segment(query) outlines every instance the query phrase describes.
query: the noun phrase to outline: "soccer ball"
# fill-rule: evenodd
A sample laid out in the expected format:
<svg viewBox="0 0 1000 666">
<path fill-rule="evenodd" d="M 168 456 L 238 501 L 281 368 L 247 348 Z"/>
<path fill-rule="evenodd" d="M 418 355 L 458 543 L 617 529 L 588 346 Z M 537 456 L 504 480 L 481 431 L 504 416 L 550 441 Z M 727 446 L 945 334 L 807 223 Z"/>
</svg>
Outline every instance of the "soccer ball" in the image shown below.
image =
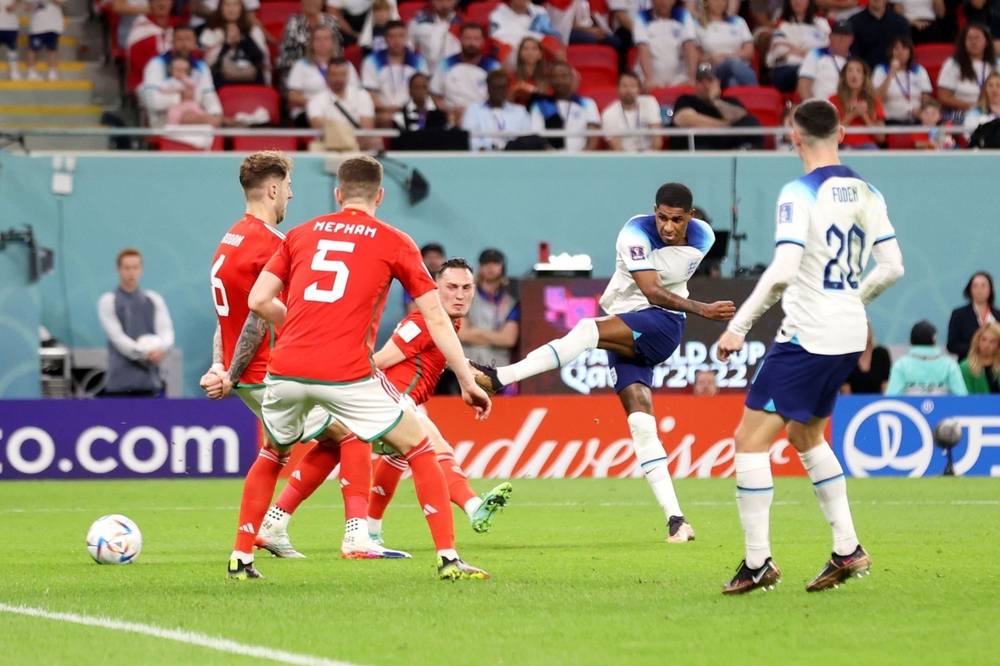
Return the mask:
<svg viewBox="0 0 1000 666">
<path fill-rule="evenodd" d="M 933 433 L 934 441 L 939 447 L 946 448 L 951 448 L 957 445 L 960 441 L 962 437 L 962 427 L 958 420 L 951 418 L 942 419 L 935 427 Z"/>
<path fill-rule="evenodd" d="M 95 521 L 90 528 L 87 535 L 87 548 L 92 558 L 99 564 L 127 564 L 133 562 L 140 554 L 142 547 L 142 535 L 135 522 L 125 516 L 117 514 L 103 516 Z"/>
</svg>

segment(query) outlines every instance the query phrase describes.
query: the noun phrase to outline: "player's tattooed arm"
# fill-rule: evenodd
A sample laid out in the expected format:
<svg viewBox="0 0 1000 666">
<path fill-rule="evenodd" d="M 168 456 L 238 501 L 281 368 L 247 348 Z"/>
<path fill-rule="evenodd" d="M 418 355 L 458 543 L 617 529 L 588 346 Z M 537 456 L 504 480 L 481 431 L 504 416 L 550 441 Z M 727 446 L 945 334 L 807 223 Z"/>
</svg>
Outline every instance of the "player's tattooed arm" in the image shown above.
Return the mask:
<svg viewBox="0 0 1000 666">
<path fill-rule="evenodd" d="M 269 323 L 251 311 L 248 316 L 235 346 L 232 362 L 229 369 L 229 378 L 235 385 L 255 355 L 269 328 Z"/>
<path fill-rule="evenodd" d="M 639 271 L 632 274 L 638 286 L 650 304 L 669 310 L 685 312 L 718 321 L 729 321 L 735 312 L 735 305 L 729 301 L 721 301 L 708 304 L 684 298 L 663 288 L 656 271 Z"/>
<path fill-rule="evenodd" d="M 213 365 L 223 365 L 223 354 L 221 334 L 221 326 L 217 325 L 214 335 L 213 342 Z"/>
</svg>

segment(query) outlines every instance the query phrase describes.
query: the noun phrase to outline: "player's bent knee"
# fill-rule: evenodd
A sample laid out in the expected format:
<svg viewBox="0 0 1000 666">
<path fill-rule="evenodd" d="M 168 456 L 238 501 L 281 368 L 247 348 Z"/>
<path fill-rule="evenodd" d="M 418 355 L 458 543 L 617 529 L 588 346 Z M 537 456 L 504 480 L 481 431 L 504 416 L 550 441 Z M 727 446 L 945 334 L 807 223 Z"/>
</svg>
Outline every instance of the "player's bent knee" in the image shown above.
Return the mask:
<svg viewBox="0 0 1000 666">
<path fill-rule="evenodd" d="M 419 420 L 410 410 L 405 410 L 396 426 L 381 436 L 382 440 L 402 455 L 405 455 L 422 442 L 427 436 Z"/>
</svg>

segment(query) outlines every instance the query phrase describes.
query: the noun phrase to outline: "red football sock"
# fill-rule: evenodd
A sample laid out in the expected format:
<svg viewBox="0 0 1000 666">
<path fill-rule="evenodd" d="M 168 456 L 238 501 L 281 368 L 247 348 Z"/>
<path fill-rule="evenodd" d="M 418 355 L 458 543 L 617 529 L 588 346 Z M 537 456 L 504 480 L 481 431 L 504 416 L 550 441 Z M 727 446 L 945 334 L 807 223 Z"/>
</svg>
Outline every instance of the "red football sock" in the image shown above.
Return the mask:
<svg viewBox="0 0 1000 666">
<path fill-rule="evenodd" d="M 465 474 L 452 453 L 438 453 L 437 459 L 444 473 L 448 486 L 451 501 L 464 511 L 466 503 L 470 500 L 478 497 L 469 484 Z"/>
<path fill-rule="evenodd" d="M 454 549 L 454 525 L 452 513 L 449 505 L 447 484 L 441 467 L 438 463 L 428 438 L 424 438 L 419 445 L 405 455 L 413 475 L 417 498 L 427 520 L 437 551 Z"/>
<path fill-rule="evenodd" d="M 368 517 L 381 520 L 396 491 L 401 478 L 409 467 L 405 459 L 392 456 L 381 456 L 375 468 L 371 494 L 368 506 Z"/>
<path fill-rule="evenodd" d="M 371 488 L 372 478 L 371 445 L 358 439 L 353 434 L 340 440 L 341 459 L 340 482 L 345 504 L 345 520 L 358 519 L 365 520 L 368 512 L 369 492 Z"/>
<path fill-rule="evenodd" d="M 265 447 L 261 449 L 245 480 L 239 516 L 239 525 L 234 550 L 252 554 L 255 538 L 272 499 L 280 471 L 289 458 L 288 454 L 280 457 L 275 452 Z"/>
<path fill-rule="evenodd" d="M 339 446 L 328 446 L 317 443 L 312 446 L 300 460 L 292 474 L 288 484 L 284 488 L 275 503 L 279 508 L 291 515 L 304 500 L 311 496 L 329 476 L 340 462 L 341 452 Z"/>
</svg>

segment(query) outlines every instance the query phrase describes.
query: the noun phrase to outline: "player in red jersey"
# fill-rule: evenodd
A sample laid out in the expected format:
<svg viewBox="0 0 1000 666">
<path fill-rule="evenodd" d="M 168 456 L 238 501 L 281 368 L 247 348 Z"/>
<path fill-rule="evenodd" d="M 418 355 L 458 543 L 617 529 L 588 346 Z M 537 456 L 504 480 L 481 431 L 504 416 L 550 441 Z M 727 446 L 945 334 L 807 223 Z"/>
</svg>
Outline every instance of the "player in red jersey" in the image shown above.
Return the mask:
<svg viewBox="0 0 1000 666">
<path fill-rule="evenodd" d="M 491 407 L 490 399 L 476 384 L 456 334 L 412 238 L 372 216 L 383 198 L 381 164 L 367 156 L 347 159 L 340 165 L 335 195 L 342 212 L 322 216 L 291 230 L 258 278 L 247 301 L 253 313 L 284 329 L 270 355 L 262 413 L 264 426 L 280 448 L 290 446 L 303 435 L 308 410 L 319 404 L 363 441 L 383 440 L 406 458 L 413 473 L 417 496 L 429 525 L 438 555 L 440 579 L 488 578 L 488 574 L 461 561 L 454 547 L 454 528 L 445 478 L 429 440 L 413 412 L 404 408 L 397 390 L 375 366 L 373 342 L 392 278 L 396 278 L 414 298 L 433 339 L 457 375 L 466 402 L 475 408 L 478 418 L 487 418 Z M 276 297 L 284 291 L 287 305 Z"/>
<path fill-rule="evenodd" d="M 213 366 L 201 381 L 212 397 L 221 398 L 227 393 L 219 390 L 222 375 L 230 379 L 241 398 L 259 418 L 264 390 L 264 377 L 273 330 L 264 321 L 249 311 L 247 299 L 255 280 L 284 237 L 275 227 L 284 219 L 288 200 L 292 197 L 290 175 L 293 164 L 289 157 L 281 152 L 263 151 L 248 156 L 241 165 L 240 178 L 247 203 L 246 213 L 223 238 L 213 260 L 211 279 L 218 322 L 213 349 Z M 357 481 L 344 486 L 345 506 L 349 525 L 354 521 L 355 531 L 360 534 L 353 552 L 362 552 L 368 557 L 402 557 L 406 554 L 389 551 L 369 542 L 365 520 L 371 472 L 370 447 L 333 422 L 333 418 L 324 410 L 317 408 L 310 412 L 302 441 L 320 438 L 325 455 L 342 459 L 342 476 Z M 278 474 L 287 459 L 270 438 L 265 438 L 265 445 L 248 473 L 244 486 L 236 542 L 229 566 L 231 577 L 239 579 L 262 577 L 253 566 L 253 542 L 273 495 Z"/>
<path fill-rule="evenodd" d="M 454 451 L 420 405 L 428 401 L 448 362 L 435 344 L 419 311 L 414 311 L 398 324 L 390 340 L 372 358 L 415 412 L 432 443 L 447 481 L 451 501 L 465 511 L 475 532 L 487 532 L 490 528 L 494 514 L 506 504 L 512 490 L 511 483 L 502 483 L 480 498 L 471 488 L 464 473 L 454 457 Z M 269 510 L 257 538 L 257 544 L 280 557 L 288 557 L 297 552 L 291 545 L 287 530 L 292 514 L 332 473 L 333 465 L 323 446 L 315 445 L 302 458 L 293 473 L 293 482 L 289 483 Z M 464 259 L 456 258 L 445 262 L 438 271 L 436 280 L 442 303 L 457 332 L 462 318 L 466 316 L 475 294 L 474 274 L 470 265 Z M 377 463 L 368 508 L 368 532 L 372 540 L 381 545 L 382 518 L 408 465 L 405 458 L 388 452 Z"/>
</svg>

